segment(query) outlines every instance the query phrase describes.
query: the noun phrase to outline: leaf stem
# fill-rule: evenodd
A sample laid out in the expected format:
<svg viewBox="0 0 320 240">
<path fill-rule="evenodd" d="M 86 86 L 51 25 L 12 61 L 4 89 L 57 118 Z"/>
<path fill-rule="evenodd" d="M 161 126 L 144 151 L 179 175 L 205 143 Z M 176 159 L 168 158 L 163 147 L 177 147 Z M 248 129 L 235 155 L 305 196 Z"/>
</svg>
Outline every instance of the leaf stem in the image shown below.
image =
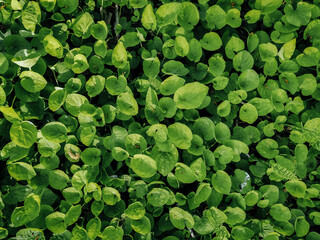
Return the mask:
<svg viewBox="0 0 320 240">
<path fill-rule="evenodd" d="M 16 95 L 15 95 L 12 101 L 11 106 L 12 107 L 13 107 L 16 97 Z"/>
<path fill-rule="evenodd" d="M 116 34 L 117 40 L 119 36 L 119 34 L 117 32 L 116 28 L 119 23 L 119 7 L 116 3 L 115 8 L 115 17 L 114 30 Z M 121 8 L 120 9 L 121 11 Z"/>
</svg>

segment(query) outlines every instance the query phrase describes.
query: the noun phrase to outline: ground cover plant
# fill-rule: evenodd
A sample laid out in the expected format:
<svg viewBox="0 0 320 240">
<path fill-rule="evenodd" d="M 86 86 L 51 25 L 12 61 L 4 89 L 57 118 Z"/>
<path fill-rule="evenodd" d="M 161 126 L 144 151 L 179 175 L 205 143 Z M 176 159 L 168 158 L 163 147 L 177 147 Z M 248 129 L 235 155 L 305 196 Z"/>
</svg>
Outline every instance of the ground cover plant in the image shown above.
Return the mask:
<svg viewBox="0 0 320 240">
<path fill-rule="evenodd" d="M 0 239 L 45 240 L 135 239 L 140 240 L 156 239 L 173 240 L 198 239 L 203 240 L 296 239 L 319 240 L 320 210 L 320 169 L 319 164 L 320 142 L 320 84 L 319 80 L 320 40 L 320 0 L 308 1 L 286 0 L 200 0 L 196 1 L 100 0 L 0 0 L 0 7 L 0 186 Z"/>
</svg>

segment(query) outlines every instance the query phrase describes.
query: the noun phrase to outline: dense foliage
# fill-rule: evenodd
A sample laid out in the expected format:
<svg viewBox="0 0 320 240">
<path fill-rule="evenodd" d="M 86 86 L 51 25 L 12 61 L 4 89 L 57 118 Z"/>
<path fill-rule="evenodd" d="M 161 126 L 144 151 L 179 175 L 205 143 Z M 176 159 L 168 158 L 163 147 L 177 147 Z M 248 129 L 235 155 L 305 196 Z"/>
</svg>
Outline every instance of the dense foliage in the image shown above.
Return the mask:
<svg viewBox="0 0 320 240">
<path fill-rule="evenodd" d="M 320 168 L 319 164 L 320 144 L 320 64 L 320 0 L 308 1 L 286 0 L 200 0 L 196 1 L 100 0 L 0 0 L 0 133 L 1 143 L 0 239 L 51 240 L 135 239 L 139 240 L 158 239 L 170 240 L 201 239 L 205 240 L 294 239 L 320 240 Z"/>
</svg>

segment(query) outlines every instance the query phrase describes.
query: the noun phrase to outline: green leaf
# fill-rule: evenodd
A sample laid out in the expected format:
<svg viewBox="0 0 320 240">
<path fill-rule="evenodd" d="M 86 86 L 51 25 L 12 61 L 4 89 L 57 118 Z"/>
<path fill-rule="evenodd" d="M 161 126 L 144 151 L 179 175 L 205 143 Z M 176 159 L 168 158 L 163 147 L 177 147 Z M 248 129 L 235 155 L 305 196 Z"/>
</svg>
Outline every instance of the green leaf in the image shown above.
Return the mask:
<svg viewBox="0 0 320 240">
<path fill-rule="evenodd" d="M 64 103 L 66 99 L 67 95 L 65 89 L 57 89 L 51 93 L 48 100 L 49 104 L 49 106 L 50 110 L 54 111 L 54 112 L 58 110 Z"/>
<path fill-rule="evenodd" d="M 311 16 L 311 8 L 312 8 L 308 3 L 304 2 L 300 2 L 296 5 L 296 9 L 295 10 L 291 4 L 286 5 L 284 9 L 286 19 L 289 23 L 298 27 L 299 27 L 302 25 L 307 25 L 310 20 Z"/>
<path fill-rule="evenodd" d="M 303 237 L 308 234 L 310 227 L 310 225 L 305 218 L 306 217 L 300 216 L 296 218 L 295 223 L 295 230 L 297 237 Z"/>
<path fill-rule="evenodd" d="M 199 12 L 197 8 L 193 3 L 189 2 L 184 2 L 181 4 L 182 8 L 178 16 L 178 21 L 179 25 L 188 30 L 194 29 L 192 28 L 199 23 Z"/>
<path fill-rule="evenodd" d="M 156 78 L 158 75 L 160 71 L 160 61 L 158 57 L 154 57 L 156 58 L 149 58 L 144 60 L 143 63 L 143 71 L 145 75 L 149 78 Z"/>
<path fill-rule="evenodd" d="M 253 90 L 257 88 L 258 87 L 260 83 L 259 79 L 259 75 L 253 70 L 252 69 L 248 69 L 248 70 L 243 71 L 240 75 L 238 79 L 238 84 L 240 88 L 248 92 Z"/>
<path fill-rule="evenodd" d="M 147 142 L 144 137 L 139 134 L 129 134 L 125 139 L 125 147 L 129 154 L 132 155 L 139 154 L 143 152 L 147 149 Z"/>
<path fill-rule="evenodd" d="M 97 54 L 99 56 L 104 58 L 107 54 L 108 53 L 108 49 L 106 41 L 99 40 L 95 42 L 93 47 L 95 54 Z M 89 61 L 90 63 L 90 60 L 93 61 L 92 59 L 95 59 L 91 57 Z M 94 71 L 96 69 L 89 69 Z M 103 68 L 103 63 L 102 66 Z M 99 71 L 100 73 L 100 70 Z"/>
<path fill-rule="evenodd" d="M 146 4 L 147 6 L 148 1 L 146 0 L 129 0 L 130 5 L 134 8 L 143 8 Z"/>
<path fill-rule="evenodd" d="M 227 23 L 226 20 L 227 15 L 225 11 L 218 5 L 213 5 L 208 8 L 206 12 L 206 20 L 208 24 L 208 27 L 212 29 L 216 28 L 219 29 L 223 28 Z"/>
<path fill-rule="evenodd" d="M 195 134 L 197 134 L 203 139 L 207 141 L 209 141 L 213 139 L 214 137 L 214 130 L 215 126 L 211 119 L 210 119 L 206 117 L 201 117 L 194 122 L 193 129 L 192 129 Z"/>
<path fill-rule="evenodd" d="M 225 213 L 227 217 L 227 221 L 226 222 L 230 225 L 234 225 L 242 223 L 245 219 L 246 217 L 246 213 L 241 208 L 237 207 L 232 207 L 228 206 L 224 212 Z"/>
<path fill-rule="evenodd" d="M 161 94 L 165 96 L 171 95 L 175 93 L 177 89 L 178 89 L 184 85 L 185 81 L 183 78 L 174 75 L 167 78 L 163 81 L 161 83 L 159 89 Z"/>
<path fill-rule="evenodd" d="M 256 1 L 255 6 L 257 9 L 261 9 L 261 13 L 263 14 L 267 14 L 271 13 L 279 8 L 282 4 L 283 3 L 282 0 L 258 0 L 260 1 Z"/>
<path fill-rule="evenodd" d="M 157 171 L 157 165 L 155 161 L 150 157 L 146 155 L 142 154 L 135 154 L 131 160 L 130 165 L 131 169 L 139 176 L 142 178 L 149 178 L 155 175 Z"/>
<path fill-rule="evenodd" d="M 299 65 L 305 67 L 309 67 L 314 66 L 318 64 L 320 59 L 320 53 L 318 49 L 314 47 L 308 47 L 303 50 L 303 53 L 299 54 L 296 59 Z"/>
<path fill-rule="evenodd" d="M 72 239 L 79 240 L 84 239 L 88 239 L 88 237 L 87 233 L 85 229 L 77 225 L 72 229 Z"/>
<path fill-rule="evenodd" d="M 19 181 L 26 180 L 31 180 L 35 175 L 36 177 L 36 173 L 33 167 L 29 164 L 22 162 L 15 162 L 17 163 L 12 163 L 7 166 L 8 171 L 11 177 L 12 176 L 15 180 Z"/>
<path fill-rule="evenodd" d="M 259 117 L 260 116 L 264 116 L 273 111 L 274 108 L 271 101 L 268 99 L 256 98 L 254 98 L 248 102 L 253 105 L 254 105 L 258 112 Z"/>
<path fill-rule="evenodd" d="M 29 148 L 36 142 L 37 138 L 37 130 L 34 124 L 28 121 L 23 121 L 21 122 L 14 122 L 11 127 L 10 130 L 10 138 L 12 142 L 13 142 L 19 146 L 25 148 Z"/>
<path fill-rule="evenodd" d="M 51 11 L 53 10 L 56 4 L 56 0 L 40 0 L 40 3 L 42 7 L 46 9 L 46 11 L 50 12 Z"/>
<path fill-rule="evenodd" d="M 167 176 L 173 169 L 176 163 L 178 162 L 179 156 L 177 148 L 172 145 L 173 146 L 169 149 L 171 150 L 161 150 L 157 145 L 153 148 L 152 153 L 152 157 L 157 163 L 157 168 L 159 172 L 160 173 L 164 176 Z"/>
<path fill-rule="evenodd" d="M 67 133 L 68 131 L 65 125 L 59 122 L 49 122 L 51 123 L 47 123 L 41 130 L 42 135 L 48 140 L 55 143 L 60 143 L 66 141 L 67 137 Z"/>
<path fill-rule="evenodd" d="M 233 58 L 233 67 L 238 71 L 244 72 L 245 70 L 250 69 L 253 67 L 254 61 L 252 56 L 248 51 L 244 50 L 240 52 Z"/>
<path fill-rule="evenodd" d="M 7 238 L 8 234 L 8 230 L 4 228 L 0 227 L 0 239 L 4 239 Z"/>
<path fill-rule="evenodd" d="M 133 220 L 131 221 L 131 225 L 132 229 L 138 233 L 142 234 L 144 235 L 149 233 L 150 231 L 151 233 L 151 223 L 148 217 L 144 216 L 142 218 L 137 220 Z"/>
<path fill-rule="evenodd" d="M 209 183 L 201 183 L 197 189 L 196 193 L 194 197 L 194 201 L 199 204 L 206 201 L 209 197 L 211 194 L 211 188 Z"/>
<path fill-rule="evenodd" d="M 302 110 L 304 110 L 305 107 L 303 102 L 301 98 L 300 97 L 296 97 L 286 105 L 285 108 L 286 111 L 290 111 L 293 112 L 293 113 L 298 115 Z"/>
<path fill-rule="evenodd" d="M 238 53 L 243 50 L 245 46 L 243 41 L 239 38 L 234 36 L 232 36 L 226 45 L 225 50 L 226 54 L 229 59 L 233 59 L 234 58 L 236 53 Z M 240 55 L 239 60 L 243 59 L 247 54 L 245 50 L 245 53 L 242 54 L 243 56 Z"/>
<path fill-rule="evenodd" d="M 114 95 L 118 95 L 126 90 L 127 82 L 126 78 L 122 75 L 121 74 L 118 78 L 114 76 L 111 76 L 107 78 L 105 82 L 106 88 L 109 94 Z"/>
<path fill-rule="evenodd" d="M 78 74 L 82 73 L 88 69 L 89 68 L 89 64 L 85 55 L 81 54 L 76 54 L 74 58 L 74 63 L 72 64 L 72 68 L 71 68 L 74 73 Z"/>
<path fill-rule="evenodd" d="M 191 130 L 185 125 L 181 123 L 177 122 L 173 124 L 171 124 L 168 128 L 168 136 L 175 146 L 181 149 L 187 149 L 191 146 L 192 134 Z"/>
<path fill-rule="evenodd" d="M 162 72 L 164 72 L 166 74 L 171 75 L 184 76 L 188 74 L 189 72 L 190 71 L 186 68 L 184 66 L 181 62 L 173 60 L 171 60 L 167 62 L 163 65 Z"/>
<path fill-rule="evenodd" d="M 190 61 L 199 62 L 201 58 L 203 51 L 202 53 L 202 48 L 201 43 L 196 39 L 194 38 L 189 41 L 189 51 L 187 55 L 187 57 Z"/>
<path fill-rule="evenodd" d="M 91 219 L 89 219 L 91 220 L 87 223 L 86 228 L 88 235 L 91 239 L 93 239 L 98 238 L 96 237 L 100 234 L 101 228 L 101 220 L 97 217 Z"/>
<path fill-rule="evenodd" d="M 69 179 L 68 175 L 61 170 L 53 170 L 55 171 L 51 171 L 49 175 L 49 183 L 52 188 L 60 190 L 65 188 L 67 185 L 69 181 Z"/>
<path fill-rule="evenodd" d="M 3 53 L 0 53 L 0 74 L 4 74 L 9 68 L 9 62 L 6 57 Z"/>
<path fill-rule="evenodd" d="M 189 46 L 188 42 L 186 38 L 182 36 L 177 36 L 175 40 L 175 44 L 174 45 L 175 51 L 177 54 L 177 55 L 182 57 L 186 56 L 189 52 Z"/>
<path fill-rule="evenodd" d="M 64 221 L 65 219 L 65 214 L 64 214 L 60 212 L 55 212 L 51 214 L 47 216 L 46 215 L 45 221 L 47 228 L 52 232 L 57 234 L 62 233 L 67 229 L 67 226 Z"/>
<path fill-rule="evenodd" d="M 107 38 L 108 32 L 108 28 L 105 22 L 106 21 L 97 21 L 97 23 L 90 26 L 90 30 L 91 34 L 95 39 L 103 41 Z"/>
<path fill-rule="evenodd" d="M 141 203 L 142 202 L 135 202 L 131 204 L 130 204 L 124 212 L 130 219 L 136 220 L 140 219 L 145 215 L 146 211 L 144 207 Z"/>
<path fill-rule="evenodd" d="M 102 76 L 98 75 L 94 75 L 89 78 L 89 79 L 86 83 L 85 87 L 88 93 L 88 96 L 93 97 L 94 97 L 101 93 L 104 88 L 105 84 L 105 78 Z"/>
<path fill-rule="evenodd" d="M 127 52 L 123 44 L 124 43 L 120 41 L 115 47 L 112 52 L 112 64 L 117 68 L 124 68 L 127 63 Z"/>
<path fill-rule="evenodd" d="M 227 100 L 224 101 L 218 105 L 217 110 L 217 114 L 221 117 L 226 117 L 230 114 L 231 110 L 231 103 Z"/>
<path fill-rule="evenodd" d="M 287 182 L 286 181 L 285 186 L 286 190 L 293 196 L 299 198 L 303 198 L 305 196 L 307 188 L 306 184 L 304 182 L 296 180 L 291 180 Z"/>
<path fill-rule="evenodd" d="M 167 3 L 162 5 L 157 9 L 156 13 L 157 23 L 158 27 L 163 27 L 172 24 L 177 18 L 182 8 L 182 3 L 172 2 L 171 3 Z"/>
<path fill-rule="evenodd" d="M 155 15 L 153 11 L 153 8 L 151 4 L 148 4 L 144 9 L 142 13 L 141 20 L 141 22 L 144 28 L 148 29 L 146 30 L 150 30 L 154 31 L 156 29 L 157 25 L 157 20 Z"/>
<path fill-rule="evenodd" d="M 82 152 L 81 157 L 82 161 L 86 164 L 91 166 L 95 166 L 98 165 L 101 160 L 101 150 L 97 148 L 87 148 Z"/>
<path fill-rule="evenodd" d="M 43 44 L 45 51 L 49 54 L 54 57 L 61 58 L 63 57 L 63 47 L 59 40 L 58 40 L 54 37 L 51 35 L 47 35 L 43 40 Z"/>
<path fill-rule="evenodd" d="M 306 39 L 309 35 L 309 39 L 311 36 L 311 38 L 316 40 L 320 39 L 320 36 L 318 34 L 319 28 L 320 30 L 320 22 L 317 18 L 317 20 L 310 21 L 306 28 L 304 32 L 304 39 Z"/>
<path fill-rule="evenodd" d="M 155 207 L 160 207 L 164 205 L 169 201 L 170 195 L 168 191 L 164 189 L 160 188 L 153 188 L 147 195 L 147 199 L 148 203 Z"/>
<path fill-rule="evenodd" d="M 193 170 L 189 167 L 186 165 L 182 163 L 178 162 L 175 167 L 175 177 L 181 182 L 187 184 L 195 182 L 197 180 L 197 176 Z"/>
<path fill-rule="evenodd" d="M 93 201 L 93 203 L 91 205 L 91 212 L 96 216 L 98 216 L 103 210 L 104 206 L 104 202 L 102 201 Z"/>
<path fill-rule="evenodd" d="M 130 116 L 133 116 L 138 114 L 138 105 L 136 100 L 133 96 L 133 95 L 127 92 L 119 94 L 116 101 L 118 109 L 123 113 Z"/>
<path fill-rule="evenodd" d="M 112 150 L 112 157 L 117 161 L 122 161 L 126 160 L 129 156 L 129 153 L 123 149 L 119 147 L 114 147 Z"/>
<path fill-rule="evenodd" d="M 30 220 L 33 220 L 39 216 L 40 212 L 40 203 L 41 201 L 40 196 L 33 193 L 32 193 L 28 195 L 25 200 L 24 203 L 26 213 L 27 213 Z"/>
<path fill-rule="evenodd" d="M 291 218 L 291 213 L 289 209 L 282 204 L 276 204 L 272 206 L 270 210 L 270 215 L 277 221 L 289 221 Z"/>
<path fill-rule="evenodd" d="M 185 227 L 190 228 L 192 228 L 194 224 L 194 220 L 192 216 L 189 212 L 185 211 L 182 209 L 178 207 L 173 207 L 169 212 L 169 217 L 171 222 L 176 228 L 180 229 L 184 229 Z"/>
<path fill-rule="evenodd" d="M 82 194 L 82 193 L 73 187 L 71 187 L 63 189 L 62 193 L 65 199 L 72 204 L 76 204 L 77 203 L 81 200 Z"/>
<path fill-rule="evenodd" d="M 57 0 L 57 5 L 61 8 L 61 12 L 65 14 L 69 14 L 75 11 L 77 8 L 79 4 L 79 0 L 72 0 L 68 1 L 62 0 Z"/>
<path fill-rule="evenodd" d="M 79 115 L 80 111 L 80 107 L 88 101 L 86 97 L 82 95 L 74 93 L 70 94 L 68 94 L 66 99 L 65 106 L 67 111 L 72 115 L 76 117 Z"/>
<path fill-rule="evenodd" d="M 176 103 L 178 108 L 183 109 L 191 109 L 199 107 L 202 103 L 208 92 L 208 87 L 203 84 L 196 82 L 192 83 L 189 83 L 178 89 L 175 93 L 173 98 Z"/>
<path fill-rule="evenodd" d="M 300 84 L 299 89 L 300 89 L 303 96 L 308 96 L 314 93 L 316 90 L 317 83 L 315 77 L 311 74 L 305 74 L 298 77 L 298 80 Z"/>
<path fill-rule="evenodd" d="M 229 82 L 229 79 L 228 78 L 223 76 L 218 76 L 220 77 L 217 77 L 212 80 L 213 86 L 215 90 L 222 90 L 226 88 Z"/>
<path fill-rule="evenodd" d="M 123 238 L 124 232 L 122 228 L 120 227 L 109 226 L 105 228 L 102 234 L 102 238 L 108 240 L 122 240 Z"/>
<path fill-rule="evenodd" d="M 264 140 L 260 141 L 256 147 L 257 150 L 260 155 L 265 158 L 269 159 L 273 158 L 279 154 L 279 150 L 277 150 L 278 148 L 278 144 L 275 140 L 271 139 L 262 139 Z"/>
<path fill-rule="evenodd" d="M 219 35 L 215 32 L 209 32 L 211 33 L 206 33 L 200 41 L 202 48 L 208 51 L 215 51 L 219 49 L 222 45 L 222 41 Z"/>
<path fill-rule="evenodd" d="M 292 224 L 286 221 L 282 221 L 282 222 L 275 221 L 274 224 L 274 230 L 280 233 L 285 236 L 289 236 L 293 234 L 294 232 L 294 228 Z"/>
<path fill-rule="evenodd" d="M 251 239 L 254 235 L 255 233 L 250 229 L 246 227 L 238 226 L 234 227 L 233 227 L 231 231 L 231 236 L 232 236 L 234 240 L 244 240 Z"/>
<path fill-rule="evenodd" d="M 239 114 L 239 119 L 250 124 L 253 124 L 258 118 L 258 112 L 254 105 L 253 105 L 249 103 L 245 103 L 240 109 Z"/>
<path fill-rule="evenodd" d="M 240 16 L 240 11 L 238 9 L 234 8 L 233 9 L 229 9 L 227 13 L 226 19 L 226 23 L 233 28 L 239 28 L 241 26 L 242 22 L 242 20 Z"/>
<path fill-rule="evenodd" d="M 73 206 L 71 206 L 71 207 L 65 215 L 64 221 L 67 226 L 74 224 L 76 221 L 77 223 L 77 221 L 81 214 L 82 209 L 80 204 L 77 205 Z"/>
<path fill-rule="evenodd" d="M 94 22 L 92 16 L 87 12 L 84 13 L 77 17 L 73 25 L 72 24 L 72 29 L 77 37 L 81 37 L 84 39 L 90 37 L 91 33 L 90 28 L 93 23 L 94 25 Z M 73 0 L 69 2 L 71 3 L 69 4 L 73 6 L 68 6 L 69 1 L 66 1 L 61 0 L 61 2 L 63 1 L 64 3 L 64 9 L 69 9 L 67 10 L 68 12 L 70 8 L 70 11 L 73 10 L 73 9 L 75 5 L 77 9 L 78 1 L 79 0 Z M 60 1 L 58 1 L 58 5 L 60 5 L 59 3 Z"/>
<path fill-rule="evenodd" d="M 260 56 L 262 61 L 270 61 L 276 56 L 277 56 L 278 51 L 276 46 L 271 43 L 264 43 L 259 45 L 259 50 Z"/>
<path fill-rule="evenodd" d="M 30 68 L 37 64 L 41 56 L 42 55 L 38 52 L 36 52 L 33 50 L 24 49 L 19 51 L 14 55 L 14 57 L 11 61 L 18 65 L 18 66 L 31 69 Z M 5 73 L 7 70 L 9 65 L 7 59 L 4 57 L 2 65 L 2 67 L 4 71 L 3 73 Z M 1 55 L 0 57 L 1 59 Z M 1 73 L 1 69 L 0 71 Z"/>
<path fill-rule="evenodd" d="M 114 205 L 121 200 L 121 196 L 117 189 L 110 187 L 104 187 L 102 190 L 102 195 L 104 202 L 108 205 L 114 206 L 112 205 Z"/>
<path fill-rule="evenodd" d="M 260 11 L 258 10 L 253 9 L 253 10 L 248 11 L 244 17 L 244 21 L 245 19 L 249 24 L 253 24 L 257 22 L 260 18 Z"/>
<path fill-rule="evenodd" d="M 221 170 L 218 170 L 214 175 L 213 173 L 212 178 L 211 180 L 213 187 L 217 192 L 227 195 L 230 193 L 231 187 L 231 179 L 227 173 Z"/>
<path fill-rule="evenodd" d="M 289 60 L 292 56 L 295 50 L 296 46 L 296 38 L 293 39 L 287 42 L 283 45 L 279 51 L 279 56 L 281 60 Z"/>
<path fill-rule="evenodd" d="M 216 126 L 214 130 L 214 136 L 216 141 L 220 143 L 221 143 L 225 141 L 230 139 L 231 134 L 229 129 L 227 125 L 222 122 L 219 122 Z"/>
<path fill-rule="evenodd" d="M 13 211 L 11 215 L 11 222 L 13 223 L 14 227 L 19 227 L 25 225 L 28 221 L 29 223 L 29 218 L 24 206 L 20 207 L 16 207 Z"/>
<path fill-rule="evenodd" d="M 214 150 L 214 155 L 217 160 L 218 160 L 220 164 L 227 164 L 231 162 L 234 158 L 234 153 L 232 148 L 222 145 L 218 147 L 217 147 L 215 151 Z"/>
<path fill-rule="evenodd" d="M 24 9 L 21 16 L 23 27 L 24 25 L 25 29 L 30 30 L 34 34 L 37 24 L 40 24 L 41 18 L 41 11 L 40 7 L 38 3 L 34 1 L 29 1 L 24 8 Z"/>
<path fill-rule="evenodd" d="M 43 76 L 36 72 L 30 71 L 25 71 L 20 74 L 21 84 L 24 89 L 29 92 L 33 93 L 38 92 L 45 88 L 45 87 L 47 84 L 47 82 Z"/>
<path fill-rule="evenodd" d="M 247 207 L 248 206 L 253 206 L 257 203 L 259 199 L 259 195 L 257 191 L 251 191 L 247 193 L 245 197 Z"/>
<path fill-rule="evenodd" d="M 219 55 L 215 55 L 211 57 L 208 62 L 209 66 L 209 70 L 212 75 L 216 77 L 218 77 L 222 75 L 225 69 L 226 65 L 226 64 L 222 56 Z"/>
</svg>

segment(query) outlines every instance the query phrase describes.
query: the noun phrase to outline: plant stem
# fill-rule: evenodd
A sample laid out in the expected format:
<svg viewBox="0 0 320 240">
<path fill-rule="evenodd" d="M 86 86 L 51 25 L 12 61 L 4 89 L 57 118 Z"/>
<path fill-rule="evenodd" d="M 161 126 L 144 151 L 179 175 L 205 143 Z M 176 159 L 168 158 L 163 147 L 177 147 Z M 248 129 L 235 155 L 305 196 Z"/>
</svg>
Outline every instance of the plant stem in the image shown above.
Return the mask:
<svg viewBox="0 0 320 240">
<path fill-rule="evenodd" d="M 119 36 L 119 34 L 117 32 L 116 28 L 119 23 L 119 7 L 116 3 L 115 8 L 115 19 L 114 30 L 116 34 L 117 40 Z"/>
</svg>

